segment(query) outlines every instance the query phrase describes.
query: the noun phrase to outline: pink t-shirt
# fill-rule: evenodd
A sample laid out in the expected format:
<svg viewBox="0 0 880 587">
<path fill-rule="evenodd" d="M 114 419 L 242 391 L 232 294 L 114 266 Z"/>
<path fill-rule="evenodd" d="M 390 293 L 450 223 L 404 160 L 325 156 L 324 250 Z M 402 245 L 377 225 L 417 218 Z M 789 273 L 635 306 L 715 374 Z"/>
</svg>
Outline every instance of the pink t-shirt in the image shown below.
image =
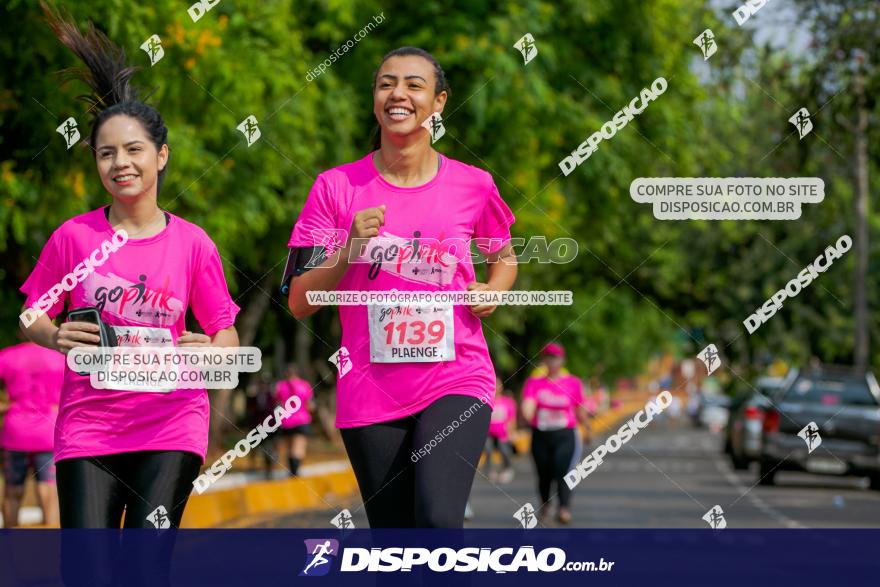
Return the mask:
<svg viewBox="0 0 880 587">
<path fill-rule="evenodd" d="M 364 249 L 364 263 L 351 263 L 336 291 L 362 291 L 417 290 L 426 291 L 463 290 L 476 278 L 468 244 L 473 237 L 484 254 L 494 252 L 509 242 L 513 214 L 501 198 L 489 173 L 441 155 L 441 169 L 428 183 L 415 187 L 397 187 L 385 180 L 376 170 L 370 154 L 357 161 L 331 169 L 318 176 L 293 230 L 288 247 L 328 246 L 332 250 L 346 241 L 355 212 L 385 204 L 385 224 Z M 349 371 L 338 376 L 336 427 L 347 428 L 393 420 L 417 413 L 441 397 L 454 394 L 482 397 L 491 405 L 496 380 L 479 319 L 464 305 L 431 310 L 397 304 L 385 307 L 361 305 L 339 307 L 342 330 L 341 346 L 346 348 Z"/>
<path fill-rule="evenodd" d="M 7 450 L 27 452 L 45 452 L 53 450 L 53 436 L 64 372 L 65 361 L 64 354 L 27 342 L 9 347 L 0 351 L 0 378 L 5 386 L 9 397 L 9 410 L 5 417 L 0 445 Z"/>
<path fill-rule="evenodd" d="M 516 418 L 516 404 L 512 397 L 502 395 L 501 397 L 497 397 L 495 403 L 491 416 L 489 430 L 489 435 L 497 438 L 502 441 L 508 441 L 508 423 Z"/>
<path fill-rule="evenodd" d="M 290 428 L 311 423 L 312 419 L 308 409 L 308 403 L 313 395 L 312 389 L 308 382 L 300 378 L 290 380 L 284 380 L 277 382 L 275 392 L 279 406 L 284 404 L 291 396 L 297 396 L 301 401 L 301 408 L 283 420 L 281 426 L 283 428 Z"/>
<path fill-rule="evenodd" d="M 536 410 L 531 423 L 532 427 L 542 430 L 552 430 L 575 427 L 576 423 L 575 407 L 585 403 L 585 397 L 583 385 L 580 379 L 570 374 L 561 376 L 553 381 L 546 377 L 531 377 L 526 381 L 522 396 L 523 400 L 531 398 L 536 401 Z"/>
<path fill-rule="evenodd" d="M 217 248 L 201 228 L 171 214 L 168 224 L 159 234 L 143 239 L 130 238 L 127 243 L 108 255 L 106 261 L 48 310 L 47 315 L 52 319 L 61 312 L 65 303 L 72 309 L 93 305 L 101 311 L 102 320 L 115 327 L 120 346 L 173 344 L 185 327 L 186 310 L 190 309 L 204 332 L 209 336 L 233 324 L 239 308 L 230 297 Z M 93 389 L 87 376 L 82 376 L 66 368 L 55 435 L 55 460 L 146 450 L 182 450 L 205 456 L 207 450 L 209 411 L 207 392 L 203 389 L 185 389 L 162 393 Z M 43 249 L 35 268 L 20 290 L 26 294 L 28 307 L 112 236 L 115 231 L 105 217 L 103 207 L 69 219 L 53 233 Z"/>
</svg>

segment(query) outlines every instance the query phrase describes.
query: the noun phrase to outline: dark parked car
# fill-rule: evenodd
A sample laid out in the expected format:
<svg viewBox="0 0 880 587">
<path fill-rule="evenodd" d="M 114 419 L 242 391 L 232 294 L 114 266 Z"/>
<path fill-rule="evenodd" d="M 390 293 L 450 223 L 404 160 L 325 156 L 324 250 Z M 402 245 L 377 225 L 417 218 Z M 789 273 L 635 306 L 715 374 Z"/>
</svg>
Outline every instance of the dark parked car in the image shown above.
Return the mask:
<svg viewBox="0 0 880 587">
<path fill-rule="evenodd" d="M 779 397 L 776 406 L 766 410 L 763 422 L 763 440 L 760 459 L 759 484 L 772 485 L 775 481 L 775 474 L 781 470 L 797 470 L 820 474 L 869 476 L 872 489 L 880 489 L 880 389 L 872 373 L 858 374 L 849 368 L 823 366 L 796 373 Z"/>
<path fill-rule="evenodd" d="M 776 397 L 786 384 L 788 378 L 776 377 L 761 377 L 755 381 L 754 386 L 748 386 L 744 383 L 731 401 L 729 417 L 725 432 L 724 452 L 729 455 L 734 469 L 740 470 L 747 469 L 752 461 L 757 461 L 761 456 L 762 430 L 765 411 L 774 405 Z"/>
</svg>

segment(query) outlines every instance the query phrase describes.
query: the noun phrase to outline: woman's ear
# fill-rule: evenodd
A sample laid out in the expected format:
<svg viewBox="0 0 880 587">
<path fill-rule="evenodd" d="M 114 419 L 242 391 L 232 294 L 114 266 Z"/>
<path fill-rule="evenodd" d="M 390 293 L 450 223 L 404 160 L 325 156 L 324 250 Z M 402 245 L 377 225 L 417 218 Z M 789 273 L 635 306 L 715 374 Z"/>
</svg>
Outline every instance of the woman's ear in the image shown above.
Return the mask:
<svg viewBox="0 0 880 587">
<path fill-rule="evenodd" d="M 435 111 L 442 114 L 445 104 L 447 100 L 448 96 L 447 92 L 444 90 L 435 96 L 434 103 L 435 107 Z"/>
<path fill-rule="evenodd" d="M 163 144 L 158 153 L 158 170 L 159 172 L 163 171 L 167 163 L 169 156 L 169 149 L 167 144 Z"/>
</svg>

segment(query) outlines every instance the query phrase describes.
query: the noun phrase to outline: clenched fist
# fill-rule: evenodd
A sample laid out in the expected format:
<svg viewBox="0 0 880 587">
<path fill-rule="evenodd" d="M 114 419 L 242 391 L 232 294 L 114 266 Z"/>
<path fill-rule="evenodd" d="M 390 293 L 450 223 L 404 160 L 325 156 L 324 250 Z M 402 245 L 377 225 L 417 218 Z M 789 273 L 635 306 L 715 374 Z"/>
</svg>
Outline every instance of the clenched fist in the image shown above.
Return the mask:
<svg viewBox="0 0 880 587">
<path fill-rule="evenodd" d="M 379 228 L 384 225 L 385 204 L 378 207 L 364 209 L 356 213 L 353 219 L 349 235 L 349 242 L 358 239 L 368 239 L 377 236 L 379 232 Z"/>
</svg>

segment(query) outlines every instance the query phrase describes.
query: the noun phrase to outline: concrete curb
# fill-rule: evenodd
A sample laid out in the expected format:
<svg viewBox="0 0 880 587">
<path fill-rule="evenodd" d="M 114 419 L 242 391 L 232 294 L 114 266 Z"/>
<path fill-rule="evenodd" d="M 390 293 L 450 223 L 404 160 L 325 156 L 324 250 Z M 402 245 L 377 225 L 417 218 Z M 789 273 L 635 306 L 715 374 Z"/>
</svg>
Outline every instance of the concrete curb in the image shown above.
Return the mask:
<svg viewBox="0 0 880 587">
<path fill-rule="evenodd" d="M 204 528 L 224 526 L 246 517 L 264 515 L 272 512 L 283 515 L 318 507 L 332 507 L 341 500 L 349 497 L 359 490 L 353 472 L 350 468 L 345 471 L 322 474 L 311 477 L 255 482 L 229 489 L 190 495 L 180 528 Z"/>
</svg>

